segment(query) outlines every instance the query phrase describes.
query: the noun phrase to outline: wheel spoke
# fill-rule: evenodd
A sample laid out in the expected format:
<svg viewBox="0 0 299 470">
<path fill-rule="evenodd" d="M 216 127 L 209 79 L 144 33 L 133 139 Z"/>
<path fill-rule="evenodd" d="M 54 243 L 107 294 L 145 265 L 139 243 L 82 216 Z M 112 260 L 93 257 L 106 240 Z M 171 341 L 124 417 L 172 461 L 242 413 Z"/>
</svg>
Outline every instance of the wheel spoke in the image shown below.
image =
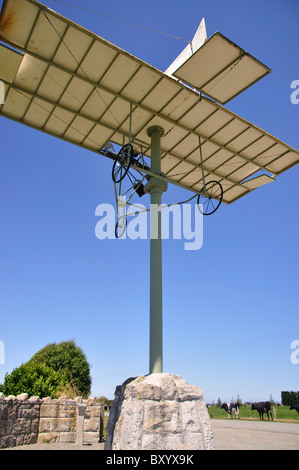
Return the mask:
<svg viewBox="0 0 299 470">
<path fill-rule="evenodd" d="M 208 213 L 208 211 L 210 203 L 210 199 L 208 199 L 208 204 L 206 209 L 206 213 Z"/>
</svg>

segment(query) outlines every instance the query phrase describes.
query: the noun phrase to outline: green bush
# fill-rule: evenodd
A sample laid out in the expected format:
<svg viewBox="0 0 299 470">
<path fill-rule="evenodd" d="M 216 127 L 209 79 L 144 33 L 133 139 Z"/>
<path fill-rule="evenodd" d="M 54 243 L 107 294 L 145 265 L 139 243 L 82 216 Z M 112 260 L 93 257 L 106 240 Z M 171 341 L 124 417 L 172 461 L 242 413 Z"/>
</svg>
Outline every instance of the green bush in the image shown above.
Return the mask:
<svg viewBox="0 0 299 470">
<path fill-rule="evenodd" d="M 53 343 L 46 346 L 39 351 L 26 363 L 14 369 L 10 374 L 6 373 L 3 385 L 0 384 L 0 390 L 5 396 L 26 393 L 30 396 L 35 395 L 42 398 L 46 396 L 54 398 L 72 389 L 72 393 L 77 393 L 85 398 L 89 395 L 91 386 L 90 367 L 82 350 L 72 341 L 66 341 L 57 344 Z"/>
<path fill-rule="evenodd" d="M 75 341 L 67 341 L 59 343 L 53 343 L 49 344 L 36 353 L 30 360 L 29 362 L 33 364 L 45 364 L 55 371 L 59 372 L 63 371 L 65 374 L 67 379 L 67 383 L 78 390 L 79 394 L 86 398 L 89 395 L 91 387 L 90 367 L 85 355 L 80 347 L 76 346 Z"/>
<path fill-rule="evenodd" d="M 7 373 L 4 378 L 4 383 L 0 386 L 0 390 L 5 396 L 12 395 L 16 396 L 22 393 L 28 393 L 29 396 L 38 396 L 41 398 L 48 396 L 54 398 L 56 398 L 57 390 L 65 384 L 67 380 L 66 374 L 62 371 L 56 371 L 44 364 L 34 363 L 27 362 L 16 368 L 9 374 Z"/>
</svg>

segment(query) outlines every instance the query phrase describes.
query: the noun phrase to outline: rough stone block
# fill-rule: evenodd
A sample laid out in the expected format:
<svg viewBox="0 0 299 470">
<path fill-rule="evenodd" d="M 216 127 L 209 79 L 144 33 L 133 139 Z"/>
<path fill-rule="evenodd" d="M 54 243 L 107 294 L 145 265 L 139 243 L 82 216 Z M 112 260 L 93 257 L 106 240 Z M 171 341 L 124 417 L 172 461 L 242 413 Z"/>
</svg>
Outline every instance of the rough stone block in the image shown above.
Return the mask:
<svg viewBox="0 0 299 470">
<path fill-rule="evenodd" d="M 32 432 L 32 433 L 25 435 L 24 436 L 24 440 L 23 444 L 26 445 L 33 444 L 37 443 L 38 435 L 36 432 Z"/>
<path fill-rule="evenodd" d="M 6 405 L 4 403 L 0 403 L 0 421 L 6 419 L 8 414 L 8 410 Z"/>
<path fill-rule="evenodd" d="M 7 412 L 7 418 L 10 419 L 16 419 L 18 415 L 18 406 L 17 402 L 13 401 L 8 401 L 6 406 Z"/>
<path fill-rule="evenodd" d="M 16 437 L 12 435 L 7 435 L 2 437 L 1 436 L 0 443 L 0 448 L 3 448 L 12 447 L 16 445 Z"/>
<path fill-rule="evenodd" d="M 52 402 L 52 398 L 50 397 L 45 397 L 43 398 L 42 399 L 42 403 L 47 404 L 47 403 L 51 403 Z"/>
<path fill-rule="evenodd" d="M 58 398 L 58 403 L 60 404 L 61 403 L 65 403 L 67 399 L 67 397 L 66 396 L 62 396 Z"/>
<path fill-rule="evenodd" d="M 56 418 L 58 415 L 59 411 L 59 407 L 54 404 L 42 403 L 40 410 L 40 416 L 41 418 L 45 417 L 50 418 Z"/>
<path fill-rule="evenodd" d="M 28 398 L 28 393 L 23 393 L 16 396 L 16 398 L 20 401 L 27 400 Z"/>
<path fill-rule="evenodd" d="M 75 430 L 75 427 L 76 423 L 73 419 L 67 418 L 52 418 L 50 421 L 50 431 L 59 432 L 70 432 Z"/>
<path fill-rule="evenodd" d="M 6 419 L 1 419 L 0 422 L 0 436 L 5 436 L 6 435 L 12 434 L 12 425 L 10 420 Z M 1 437 L 0 441 L 3 438 Z"/>
<path fill-rule="evenodd" d="M 36 419 L 32 419 L 30 423 L 30 433 L 35 433 L 37 436 L 39 429 L 39 418 L 34 418 Z"/>
<path fill-rule="evenodd" d="M 123 385 L 116 388 L 114 401 L 110 413 L 107 429 L 107 436 L 105 444 L 105 450 L 194 450 L 214 449 L 213 434 L 207 409 L 203 400 L 203 395 L 199 386 L 190 386 L 182 377 L 171 374 L 152 374 L 147 376 L 141 376 L 136 379 L 128 379 Z"/>
<path fill-rule="evenodd" d="M 76 439 L 76 432 L 64 432 L 60 433 L 60 443 L 74 443 Z"/>
<path fill-rule="evenodd" d="M 31 419 L 38 418 L 40 413 L 39 412 L 39 408 L 33 408 L 31 405 L 28 409 L 27 406 L 25 409 L 23 406 L 19 408 L 18 413 L 18 417 L 21 418 L 26 418 Z"/>
<path fill-rule="evenodd" d="M 89 419 L 84 419 L 84 431 L 89 432 L 98 432 L 99 430 L 99 418 L 97 417 L 93 417 Z"/>
<path fill-rule="evenodd" d="M 74 406 L 70 406 L 64 405 L 65 406 L 60 406 L 59 409 L 57 416 L 61 418 L 70 418 L 74 419 L 76 415 L 76 409 Z"/>
<path fill-rule="evenodd" d="M 59 442 L 60 438 L 60 433 L 50 432 L 49 433 L 45 433 L 39 434 L 37 443 L 52 443 Z"/>
<path fill-rule="evenodd" d="M 83 441 L 84 444 L 88 444 L 97 443 L 99 442 L 99 433 L 97 432 L 84 432 Z"/>
<path fill-rule="evenodd" d="M 28 400 L 29 402 L 33 404 L 38 405 L 41 403 L 42 399 L 40 397 L 36 396 L 31 396 Z"/>
<path fill-rule="evenodd" d="M 12 434 L 16 435 L 16 434 L 20 435 L 21 434 L 26 434 L 30 433 L 30 420 L 29 420 L 25 418 L 19 418 L 13 421 L 12 431 Z"/>
<path fill-rule="evenodd" d="M 12 403 L 17 403 L 18 400 L 17 399 L 14 395 L 10 395 L 6 397 L 5 396 L 5 400 L 7 404 Z"/>
<path fill-rule="evenodd" d="M 46 418 L 41 418 L 39 421 L 39 433 L 46 433 L 50 432 L 50 419 Z"/>
<path fill-rule="evenodd" d="M 24 434 L 21 434 L 16 436 L 15 445 L 18 446 L 25 444 L 24 443 Z"/>
<path fill-rule="evenodd" d="M 104 411 L 103 406 L 99 405 L 95 405 L 93 406 L 87 406 L 86 414 L 86 418 L 93 417 L 97 417 L 97 418 L 101 416 Z"/>
</svg>

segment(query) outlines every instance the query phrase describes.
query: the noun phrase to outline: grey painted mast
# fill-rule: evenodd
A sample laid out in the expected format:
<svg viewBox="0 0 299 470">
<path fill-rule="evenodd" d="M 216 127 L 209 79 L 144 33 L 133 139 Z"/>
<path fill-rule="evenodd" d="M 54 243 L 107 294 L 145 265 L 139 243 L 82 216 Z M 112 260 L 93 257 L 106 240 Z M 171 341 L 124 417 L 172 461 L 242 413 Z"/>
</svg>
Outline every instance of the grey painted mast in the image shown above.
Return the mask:
<svg viewBox="0 0 299 470">
<path fill-rule="evenodd" d="M 146 185 L 145 190 L 150 193 L 150 288 L 150 340 L 149 363 L 149 373 L 163 373 L 163 329 L 162 306 L 162 250 L 161 227 L 161 214 L 160 210 L 162 193 L 167 190 L 167 183 L 155 177 L 151 177 Z M 146 131 L 151 138 L 151 171 L 157 175 L 161 175 L 161 156 L 160 145 L 161 137 L 164 133 L 163 127 L 153 126 Z"/>
</svg>

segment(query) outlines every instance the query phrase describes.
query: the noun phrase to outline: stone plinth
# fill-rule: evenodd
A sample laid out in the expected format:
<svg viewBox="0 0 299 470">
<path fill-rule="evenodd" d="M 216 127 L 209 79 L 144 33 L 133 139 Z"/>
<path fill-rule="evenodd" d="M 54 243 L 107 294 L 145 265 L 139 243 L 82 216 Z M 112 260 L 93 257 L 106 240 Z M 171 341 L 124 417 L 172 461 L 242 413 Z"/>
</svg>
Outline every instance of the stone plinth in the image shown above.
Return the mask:
<svg viewBox="0 0 299 470">
<path fill-rule="evenodd" d="M 165 373 L 159 373 L 129 379 L 120 386 L 116 388 L 114 401 L 111 409 L 106 432 L 107 436 L 105 444 L 105 450 L 208 450 L 214 449 L 213 436 L 210 420 L 200 387 L 196 386 L 190 386 L 181 376 Z"/>
</svg>

